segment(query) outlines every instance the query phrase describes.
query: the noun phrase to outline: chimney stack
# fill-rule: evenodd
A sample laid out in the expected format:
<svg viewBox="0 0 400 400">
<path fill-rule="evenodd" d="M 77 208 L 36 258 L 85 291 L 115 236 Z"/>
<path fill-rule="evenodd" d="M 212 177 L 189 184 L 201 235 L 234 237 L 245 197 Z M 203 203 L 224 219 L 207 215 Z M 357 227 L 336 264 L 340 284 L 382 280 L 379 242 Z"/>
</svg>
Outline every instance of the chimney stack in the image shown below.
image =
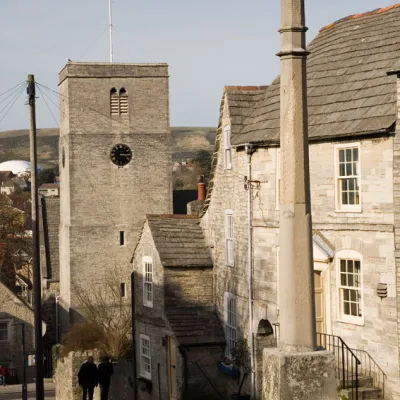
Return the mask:
<svg viewBox="0 0 400 400">
<path fill-rule="evenodd" d="M 197 184 L 198 190 L 198 201 L 204 201 L 205 199 L 205 187 L 204 178 L 203 174 L 200 178 L 198 185 Z"/>
</svg>

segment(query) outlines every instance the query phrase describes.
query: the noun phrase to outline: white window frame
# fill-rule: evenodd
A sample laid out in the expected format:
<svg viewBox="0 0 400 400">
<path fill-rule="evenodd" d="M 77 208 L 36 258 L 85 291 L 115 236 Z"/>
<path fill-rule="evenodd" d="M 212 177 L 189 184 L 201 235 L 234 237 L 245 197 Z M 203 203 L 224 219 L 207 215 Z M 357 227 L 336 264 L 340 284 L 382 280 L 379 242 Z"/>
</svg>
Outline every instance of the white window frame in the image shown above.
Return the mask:
<svg viewBox="0 0 400 400">
<path fill-rule="evenodd" d="M 279 147 L 276 151 L 276 183 L 275 190 L 276 206 L 276 210 L 280 210 L 280 197 L 281 177 L 281 151 Z"/>
<path fill-rule="evenodd" d="M 146 307 L 152 308 L 153 306 L 153 298 L 154 294 L 153 289 L 153 284 L 154 266 L 152 258 L 148 256 L 144 256 L 146 257 L 143 257 L 143 305 Z M 148 271 L 148 266 L 151 266 L 151 271 Z M 150 300 L 149 298 L 149 293 L 151 298 Z"/>
<path fill-rule="evenodd" d="M 227 169 L 232 169 L 232 162 L 231 145 L 230 141 L 231 135 L 231 129 L 230 125 L 228 125 L 224 127 L 223 131 L 223 135 L 224 155 L 224 168 Z"/>
<path fill-rule="evenodd" d="M 140 361 L 139 359 L 140 367 L 140 376 L 141 376 L 146 379 L 151 380 L 151 343 L 150 338 L 149 336 L 144 334 L 140 334 L 139 337 Z M 148 342 L 148 346 L 146 346 L 146 349 L 148 349 L 148 354 L 144 354 L 144 341 Z M 148 360 L 149 367 L 150 371 L 147 371 L 145 367 L 145 359 Z"/>
<path fill-rule="evenodd" d="M 364 325 L 364 302 L 363 279 L 363 267 L 364 269 L 363 259 L 362 255 L 358 252 L 354 250 L 341 250 L 335 254 L 336 262 L 336 280 L 337 292 L 336 290 L 337 298 L 337 318 L 339 322 L 347 323 L 357 325 Z M 356 260 L 360 262 L 360 285 L 357 289 L 353 285 L 353 287 L 341 284 L 341 260 Z M 343 308 L 342 291 L 349 288 L 352 290 L 357 290 L 360 296 L 359 305 L 361 312 L 361 316 L 353 316 L 345 314 Z"/>
<path fill-rule="evenodd" d="M 233 214 L 233 210 L 225 210 L 224 215 L 225 238 L 225 261 L 227 266 L 234 266 L 234 237 Z"/>
<path fill-rule="evenodd" d="M 4 323 L 7 324 L 7 339 L 5 340 L 1 340 L 0 338 L 0 343 L 9 343 L 11 340 L 11 326 L 12 320 L 6 319 L 4 320 L 0 320 L 0 323 Z"/>
<path fill-rule="evenodd" d="M 334 146 L 334 156 L 335 178 L 335 212 L 349 212 L 362 213 L 362 190 L 361 167 L 361 147 L 360 142 L 355 142 L 353 143 L 338 144 Z M 349 205 L 343 205 L 342 202 L 341 187 L 340 183 L 341 179 L 339 172 L 339 150 L 348 149 L 352 149 L 357 147 L 358 151 L 358 174 L 350 177 L 354 177 L 358 180 L 359 194 L 359 204 Z"/>
<path fill-rule="evenodd" d="M 224 315 L 225 335 L 226 341 L 225 356 L 230 359 L 232 358 L 231 350 L 235 347 L 237 339 L 237 305 L 236 296 L 229 292 L 224 292 Z M 234 313 L 230 307 L 233 305 L 234 307 Z"/>
<path fill-rule="evenodd" d="M 280 284 L 280 246 L 277 246 L 276 249 L 276 293 L 277 298 L 276 301 L 276 307 L 279 312 L 280 306 L 280 299 L 279 301 L 280 292 L 279 288 Z"/>
</svg>

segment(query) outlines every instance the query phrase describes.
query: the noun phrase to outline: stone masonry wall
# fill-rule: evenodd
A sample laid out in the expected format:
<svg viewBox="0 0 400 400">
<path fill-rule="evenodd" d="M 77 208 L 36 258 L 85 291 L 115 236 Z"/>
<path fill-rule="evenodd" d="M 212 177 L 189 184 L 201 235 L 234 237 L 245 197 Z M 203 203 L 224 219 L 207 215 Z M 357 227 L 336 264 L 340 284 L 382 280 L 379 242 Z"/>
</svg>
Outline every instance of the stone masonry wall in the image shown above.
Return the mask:
<svg viewBox="0 0 400 400">
<path fill-rule="evenodd" d="M 26 354 L 34 354 L 34 317 L 33 310 L 17 297 L 10 290 L 0 283 L 0 321 L 10 323 L 9 328 L 10 338 L 9 342 L 0 343 L 0 365 L 5 365 L 10 369 L 15 369 L 17 376 L 18 382 L 21 382 L 23 365 L 22 346 L 22 329 L 21 325 L 13 325 L 25 323 L 25 338 Z M 27 378 L 29 382 L 33 381 L 35 371 L 35 367 L 28 367 L 27 374 Z"/>
<path fill-rule="evenodd" d="M 171 306 L 175 307 L 184 306 L 201 306 L 208 307 L 213 305 L 213 273 L 212 268 L 203 269 L 195 268 L 165 268 L 164 277 L 165 307 Z"/>
</svg>

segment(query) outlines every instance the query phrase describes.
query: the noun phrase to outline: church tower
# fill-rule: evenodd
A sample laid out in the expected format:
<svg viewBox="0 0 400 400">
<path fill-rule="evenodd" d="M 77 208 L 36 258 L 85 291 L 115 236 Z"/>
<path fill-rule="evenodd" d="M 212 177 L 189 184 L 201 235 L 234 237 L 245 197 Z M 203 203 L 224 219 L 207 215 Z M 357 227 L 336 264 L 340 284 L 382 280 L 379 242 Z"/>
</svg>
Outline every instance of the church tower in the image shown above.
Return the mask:
<svg viewBox="0 0 400 400">
<path fill-rule="evenodd" d="M 77 305 L 76 291 L 78 285 L 100 291 L 101 282 L 118 272 L 126 277 L 124 284 L 129 287 L 130 262 L 146 213 L 171 213 L 172 205 L 170 150 L 168 66 L 163 64 L 82 63 L 69 62 L 59 74 L 60 132 L 59 149 L 60 153 L 60 320 L 63 330 L 74 322 Z"/>
</svg>

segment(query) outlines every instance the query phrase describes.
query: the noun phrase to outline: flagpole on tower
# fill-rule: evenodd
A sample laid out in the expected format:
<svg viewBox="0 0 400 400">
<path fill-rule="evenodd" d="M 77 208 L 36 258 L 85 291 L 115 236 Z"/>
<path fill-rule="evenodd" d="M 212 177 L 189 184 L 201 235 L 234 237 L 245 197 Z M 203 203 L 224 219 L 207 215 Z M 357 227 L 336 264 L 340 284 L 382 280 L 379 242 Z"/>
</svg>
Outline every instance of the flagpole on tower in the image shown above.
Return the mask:
<svg viewBox="0 0 400 400">
<path fill-rule="evenodd" d="M 113 60 L 113 42 L 112 31 L 113 27 L 112 22 L 112 0 L 109 0 L 109 26 L 110 44 L 110 61 L 112 64 Z"/>
</svg>

